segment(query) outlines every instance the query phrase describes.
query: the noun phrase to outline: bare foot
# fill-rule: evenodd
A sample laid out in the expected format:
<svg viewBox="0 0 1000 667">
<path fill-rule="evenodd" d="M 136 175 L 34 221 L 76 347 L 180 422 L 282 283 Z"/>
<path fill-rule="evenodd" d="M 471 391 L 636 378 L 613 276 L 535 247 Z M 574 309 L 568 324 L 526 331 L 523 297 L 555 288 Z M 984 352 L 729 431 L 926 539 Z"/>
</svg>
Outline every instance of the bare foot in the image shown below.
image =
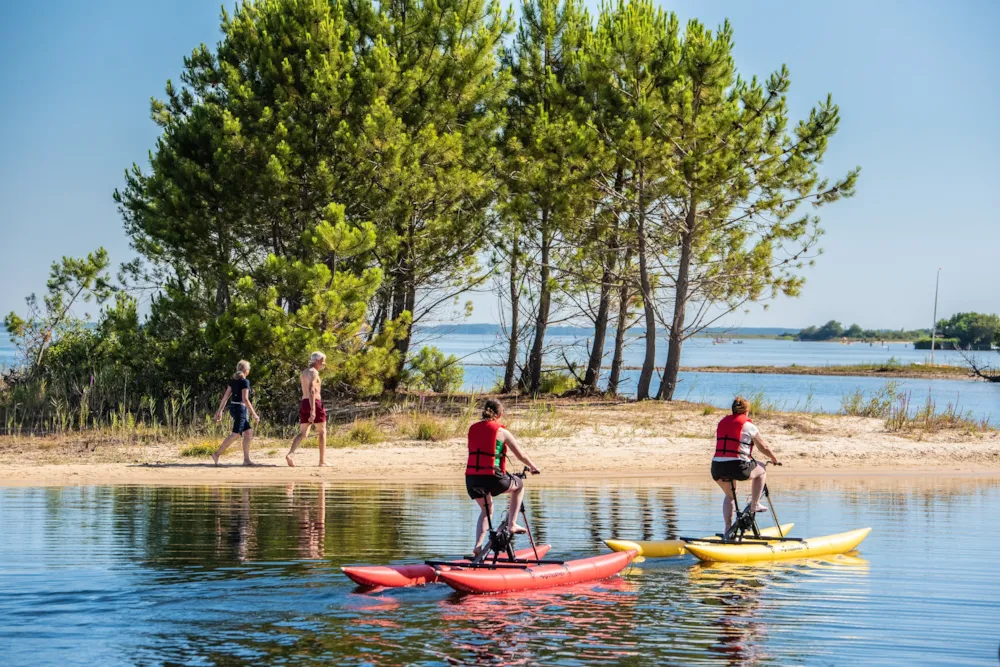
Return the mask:
<svg viewBox="0 0 1000 667">
<path fill-rule="evenodd" d="M 249 460 L 244 460 L 243 465 L 242 463 L 243 466 L 252 467 L 259 465 Z"/>
<path fill-rule="evenodd" d="M 212 452 L 211 457 L 213 460 L 215 465 L 218 466 L 219 464 L 219 456 L 217 453 L 213 453 Z"/>
<path fill-rule="evenodd" d="M 475 546 L 473 550 L 473 557 L 477 557 L 481 554 L 485 547 L 483 546 Z"/>
<path fill-rule="evenodd" d="M 527 533 L 527 529 L 517 524 L 513 524 L 513 525 L 509 527 L 509 532 L 512 534 L 522 534 Z"/>
<path fill-rule="evenodd" d="M 766 505 L 762 504 L 758 504 L 753 510 L 753 512 L 767 512 L 769 508 Z"/>
<path fill-rule="evenodd" d="M 287 466 L 294 467 L 295 465 L 292 458 L 292 454 L 290 453 L 285 457 L 286 459 Z"/>
<path fill-rule="evenodd" d="M 331 464 L 324 462 L 320 462 L 319 464 L 318 462 L 318 467 L 332 467 L 332 464 Z"/>
</svg>

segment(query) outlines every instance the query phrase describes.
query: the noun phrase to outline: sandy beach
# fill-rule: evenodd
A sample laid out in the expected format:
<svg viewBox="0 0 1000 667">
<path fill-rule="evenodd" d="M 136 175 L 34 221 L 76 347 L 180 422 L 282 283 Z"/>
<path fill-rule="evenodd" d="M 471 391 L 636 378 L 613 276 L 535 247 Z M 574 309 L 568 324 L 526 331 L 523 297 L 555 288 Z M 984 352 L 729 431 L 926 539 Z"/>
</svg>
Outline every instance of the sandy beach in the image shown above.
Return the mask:
<svg viewBox="0 0 1000 667">
<path fill-rule="evenodd" d="M 231 447 L 217 467 L 207 458 L 181 455 L 189 441 L 129 442 L 92 433 L 42 437 L 0 437 L 0 485 L 183 484 L 263 484 L 293 481 L 461 481 L 466 454 L 464 431 L 459 418 L 435 417 L 451 431 L 440 441 L 422 441 L 407 436 L 399 414 L 376 418 L 373 423 L 385 434 L 382 442 L 355 445 L 342 435 L 351 425 L 330 426 L 332 447 L 328 451 L 329 468 L 318 468 L 315 439 L 297 453 L 295 469 L 284 464 L 289 441 L 257 438 L 251 455 L 258 466 L 243 468 L 239 446 Z M 536 406 L 511 409 L 507 422 L 542 471 L 545 480 L 614 477 L 706 477 L 714 443 L 714 428 L 723 412 L 689 404 L 647 403 L 547 404 L 543 411 Z M 781 474 L 799 476 L 860 475 L 1000 474 L 1000 431 L 963 428 L 887 432 L 884 419 L 779 412 L 755 419 L 782 462 Z"/>
</svg>

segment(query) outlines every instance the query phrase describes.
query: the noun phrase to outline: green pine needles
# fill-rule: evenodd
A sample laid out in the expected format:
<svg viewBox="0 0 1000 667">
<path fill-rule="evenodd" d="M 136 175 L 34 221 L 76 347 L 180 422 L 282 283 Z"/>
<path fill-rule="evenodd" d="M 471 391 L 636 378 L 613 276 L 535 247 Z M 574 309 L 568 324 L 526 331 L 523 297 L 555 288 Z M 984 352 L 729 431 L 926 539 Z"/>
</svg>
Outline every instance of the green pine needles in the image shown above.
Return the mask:
<svg viewBox="0 0 1000 667">
<path fill-rule="evenodd" d="M 469 312 L 462 295 L 494 286 L 505 330 L 503 389 L 539 393 L 550 387 L 542 368 L 566 358 L 574 392 L 618 391 L 628 331 L 645 335 L 645 357 L 637 397 L 673 398 L 683 342 L 724 315 L 754 302 L 802 292 L 802 268 L 817 255 L 821 230 L 814 209 L 853 194 L 859 170 L 828 180 L 819 166 L 839 123 L 839 108 L 827 97 L 799 121 L 790 118 L 786 96 L 792 83 L 784 65 L 765 78 L 741 75 L 732 54 L 733 30 L 727 22 L 714 31 L 693 20 L 686 25 L 648 0 L 606 1 L 592 17 L 580 0 L 524 0 L 516 27 L 511 9 L 488 0 L 356 0 L 256 0 L 222 15 L 222 38 L 216 48 L 201 45 L 184 59 L 180 80 L 151 103 L 151 118 L 162 130 L 146 165 L 129 168 L 116 199 L 137 258 L 119 271 L 120 285 L 110 287 L 103 250 L 86 260 L 65 259 L 43 308 L 33 301 L 28 319 L 10 314 L 5 322 L 30 361 L 24 376 L 61 385 L 57 404 L 77 406 L 98 370 L 133 380 L 132 395 L 160 401 L 184 386 L 200 398 L 217 392 L 239 358 L 253 363 L 252 382 L 263 407 L 284 405 L 297 390 L 297 374 L 313 349 L 327 353 L 326 391 L 345 398 L 373 396 L 410 383 L 413 327 Z M 583 350 L 553 350 L 548 328 L 566 321 L 594 324 L 595 336 Z M 453 390 L 458 369 L 423 354 L 415 360 L 425 386 Z M 95 327 L 68 326 L 72 307 L 87 298 L 106 304 Z M 656 336 L 667 337 L 666 371 L 655 389 Z M 612 346 L 608 382 L 601 376 Z"/>
</svg>

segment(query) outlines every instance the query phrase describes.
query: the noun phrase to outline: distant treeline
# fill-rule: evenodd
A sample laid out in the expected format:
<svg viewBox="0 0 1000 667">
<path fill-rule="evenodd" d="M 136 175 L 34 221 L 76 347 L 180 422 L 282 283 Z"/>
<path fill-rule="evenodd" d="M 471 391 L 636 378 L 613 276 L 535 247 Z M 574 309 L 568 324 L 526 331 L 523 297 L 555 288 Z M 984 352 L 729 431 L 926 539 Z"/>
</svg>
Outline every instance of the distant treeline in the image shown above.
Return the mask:
<svg viewBox="0 0 1000 667">
<path fill-rule="evenodd" d="M 938 320 L 936 331 L 935 349 L 989 349 L 995 344 L 1000 345 L 1000 315 L 969 312 L 955 314 L 951 318 Z M 931 349 L 932 333 L 930 329 L 905 330 L 877 329 L 863 329 L 858 323 L 846 328 L 837 320 L 831 320 L 820 326 L 810 326 L 786 337 L 804 341 L 826 341 L 844 338 L 859 340 L 913 340 L 917 349 Z"/>
<path fill-rule="evenodd" d="M 831 320 L 820 326 L 810 326 L 789 337 L 804 341 L 824 341 L 845 338 L 863 340 L 913 340 L 931 335 L 930 329 L 907 330 L 903 329 L 863 329 L 859 324 L 853 324 L 846 328 L 839 322 L 835 320 Z"/>
<path fill-rule="evenodd" d="M 475 323 L 471 324 L 443 324 L 414 328 L 416 334 L 424 333 L 466 335 L 504 335 L 505 331 L 501 325 L 485 323 Z M 768 327 L 739 327 L 735 328 L 717 327 L 709 327 L 700 332 L 706 336 L 773 336 L 794 335 L 798 333 L 798 329 Z M 556 326 L 547 328 L 547 334 L 566 336 L 593 336 L 595 332 L 594 327 Z M 634 335 L 644 335 L 646 330 L 642 327 L 634 327 L 629 331 Z M 666 334 L 666 329 L 656 328 L 657 335 Z M 608 332 L 616 334 L 616 329 L 612 326 Z"/>
</svg>

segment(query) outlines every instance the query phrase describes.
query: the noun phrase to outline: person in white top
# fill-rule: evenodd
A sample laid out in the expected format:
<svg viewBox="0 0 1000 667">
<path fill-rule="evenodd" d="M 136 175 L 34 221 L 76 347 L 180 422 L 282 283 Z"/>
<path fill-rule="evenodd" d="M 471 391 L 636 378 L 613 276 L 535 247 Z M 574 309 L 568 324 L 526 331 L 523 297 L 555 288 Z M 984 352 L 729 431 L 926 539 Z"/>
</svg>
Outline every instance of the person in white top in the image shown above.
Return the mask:
<svg viewBox="0 0 1000 667">
<path fill-rule="evenodd" d="M 749 419 L 749 404 L 743 397 L 737 396 L 732 405 L 732 414 L 723 418 L 717 428 L 717 440 L 715 454 L 712 461 L 711 472 L 713 478 L 724 492 L 723 511 L 726 534 L 730 529 L 734 512 L 738 512 L 738 502 L 733 492 L 735 486 L 730 482 L 751 480 L 751 501 L 754 512 L 767 511 L 767 507 L 760 502 L 766 478 L 766 469 L 762 466 L 758 466 L 751 456 L 754 445 L 776 465 L 778 462 L 759 430 Z"/>
</svg>

